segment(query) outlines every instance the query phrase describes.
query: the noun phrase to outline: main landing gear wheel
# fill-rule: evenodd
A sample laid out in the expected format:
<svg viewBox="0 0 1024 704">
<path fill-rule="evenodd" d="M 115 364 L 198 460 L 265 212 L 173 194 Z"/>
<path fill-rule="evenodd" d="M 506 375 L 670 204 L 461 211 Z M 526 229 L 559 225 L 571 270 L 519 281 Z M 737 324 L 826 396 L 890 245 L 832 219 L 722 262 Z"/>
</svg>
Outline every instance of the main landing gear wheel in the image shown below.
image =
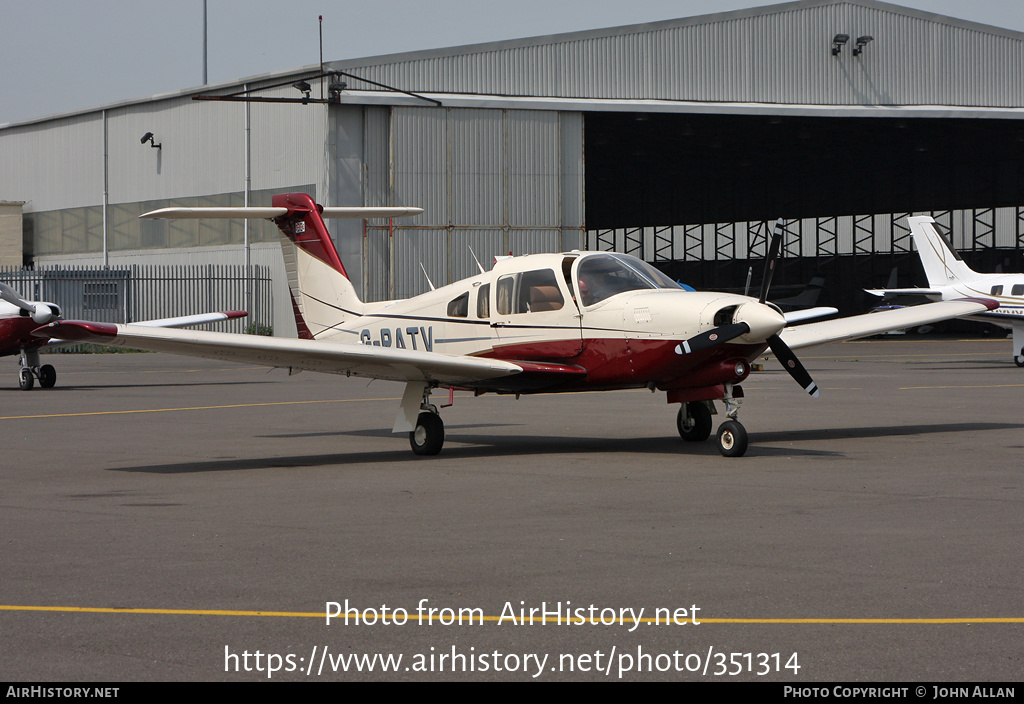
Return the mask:
<svg viewBox="0 0 1024 704">
<path fill-rule="evenodd" d="M 21 390 L 31 390 L 34 385 L 34 377 L 30 369 L 26 368 L 21 368 L 19 376 L 19 385 Z"/>
<path fill-rule="evenodd" d="M 1024 367 L 1024 349 L 1021 349 L 1018 355 L 1017 354 L 1014 358 L 1015 365 L 1019 367 Z"/>
<path fill-rule="evenodd" d="M 55 385 L 56 379 L 56 373 L 55 368 L 51 365 L 47 364 L 40 367 L 38 374 L 40 384 L 42 388 L 51 388 Z"/>
<path fill-rule="evenodd" d="M 444 427 L 443 422 L 439 415 L 431 412 L 423 412 L 418 415 L 415 429 L 409 433 L 410 444 L 414 454 L 427 456 L 436 455 L 441 451 L 444 441 Z"/>
<path fill-rule="evenodd" d="M 733 419 L 722 423 L 718 432 L 718 447 L 721 454 L 728 457 L 739 457 L 744 455 L 748 446 L 748 437 L 747 432 L 743 425 Z"/>
<path fill-rule="evenodd" d="M 711 435 L 712 425 L 712 417 L 707 405 L 701 402 L 691 402 L 681 405 L 677 417 L 677 428 L 680 435 L 684 440 L 695 442 L 705 441 Z"/>
</svg>

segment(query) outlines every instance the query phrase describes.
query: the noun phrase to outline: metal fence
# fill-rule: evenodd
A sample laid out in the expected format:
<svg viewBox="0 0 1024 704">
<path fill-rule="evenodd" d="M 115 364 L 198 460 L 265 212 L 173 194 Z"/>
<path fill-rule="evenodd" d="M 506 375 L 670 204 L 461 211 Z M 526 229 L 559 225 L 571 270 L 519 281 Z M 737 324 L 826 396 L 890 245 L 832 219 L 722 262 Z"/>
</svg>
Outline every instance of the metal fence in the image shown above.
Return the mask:
<svg viewBox="0 0 1024 704">
<path fill-rule="evenodd" d="M 132 265 L 117 268 L 52 266 L 34 268 L 0 267 L 0 280 L 10 285 L 28 301 L 45 301 L 59 305 L 64 320 L 89 320 L 101 322 L 126 323 L 218 311 L 247 310 L 248 317 L 215 323 L 204 327 L 211 330 L 273 334 L 273 306 L 270 267 L 234 265 L 184 265 L 178 266 Z"/>
</svg>

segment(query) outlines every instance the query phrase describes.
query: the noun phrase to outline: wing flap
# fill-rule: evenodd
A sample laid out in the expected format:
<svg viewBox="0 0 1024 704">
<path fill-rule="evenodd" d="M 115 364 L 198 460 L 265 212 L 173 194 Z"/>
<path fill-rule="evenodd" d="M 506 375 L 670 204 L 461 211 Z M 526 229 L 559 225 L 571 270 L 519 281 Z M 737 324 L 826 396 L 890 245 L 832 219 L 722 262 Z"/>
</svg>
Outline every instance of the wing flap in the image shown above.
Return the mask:
<svg viewBox="0 0 1024 704">
<path fill-rule="evenodd" d="M 178 354 L 227 361 L 401 381 L 420 381 L 445 385 L 471 385 L 475 382 L 520 374 L 524 369 L 516 364 L 492 359 L 450 355 L 425 351 L 298 339 L 289 339 L 207 331 L 197 331 L 81 321 L 61 321 L 36 329 L 34 335 L 78 342 L 90 342 L 109 346 Z"/>
<path fill-rule="evenodd" d="M 903 328 L 935 323 L 944 320 L 972 315 L 997 308 L 999 303 L 990 299 L 974 298 L 964 298 L 955 300 L 939 302 L 809 324 L 783 330 L 780 336 L 792 349 L 797 349 L 873 335 Z"/>
</svg>

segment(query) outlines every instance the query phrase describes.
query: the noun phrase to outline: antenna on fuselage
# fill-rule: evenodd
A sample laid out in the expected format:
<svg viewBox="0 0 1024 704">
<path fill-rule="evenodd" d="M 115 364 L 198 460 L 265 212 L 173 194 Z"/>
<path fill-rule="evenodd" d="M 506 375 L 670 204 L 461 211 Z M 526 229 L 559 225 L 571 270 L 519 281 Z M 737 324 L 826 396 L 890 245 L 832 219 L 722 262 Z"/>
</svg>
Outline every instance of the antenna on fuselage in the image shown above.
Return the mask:
<svg viewBox="0 0 1024 704">
<path fill-rule="evenodd" d="M 436 290 L 421 261 L 420 266 L 431 290 Z"/>
<path fill-rule="evenodd" d="M 468 247 L 479 270 L 481 274 L 487 273 L 484 269 L 472 248 L 473 247 Z"/>
</svg>

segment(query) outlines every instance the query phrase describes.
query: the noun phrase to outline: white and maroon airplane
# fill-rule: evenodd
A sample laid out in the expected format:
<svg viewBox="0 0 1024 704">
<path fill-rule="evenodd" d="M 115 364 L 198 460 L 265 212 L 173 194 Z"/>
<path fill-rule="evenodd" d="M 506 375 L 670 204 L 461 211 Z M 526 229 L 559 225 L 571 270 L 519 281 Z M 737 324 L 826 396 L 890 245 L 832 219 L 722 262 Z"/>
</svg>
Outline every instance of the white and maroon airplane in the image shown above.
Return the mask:
<svg viewBox="0 0 1024 704">
<path fill-rule="evenodd" d="M 466 389 L 476 393 L 521 394 L 640 388 L 665 391 L 669 403 L 680 403 L 676 424 L 683 439 L 700 442 L 710 437 L 716 400 L 724 403 L 727 418 L 718 431 L 718 449 L 725 456 L 742 456 L 747 448 L 747 433 L 736 417 L 752 361 L 769 348 L 804 390 L 817 397 L 817 387 L 791 350 L 994 309 L 995 301 L 971 298 L 787 328 L 785 316 L 765 301 L 781 233 L 775 231 L 760 297 L 687 291 L 649 265 L 633 257 L 614 253 L 577 251 L 503 258 L 489 271 L 406 300 L 367 303 L 360 300 L 324 224 L 323 217 L 387 218 L 420 213 L 418 208 L 323 208 L 305 194 L 275 195 L 272 208 L 167 208 L 141 217 L 240 217 L 273 219 L 281 231 L 300 340 L 86 322 L 56 322 L 36 332 L 41 335 L 254 364 L 401 381 L 406 384 L 393 432 L 407 432 L 415 454 L 436 455 L 444 445 L 444 424 L 429 397 L 433 389 Z"/>
<path fill-rule="evenodd" d="M 25 300 L 10 286 L 0 283 L 0 356 L 20 355 L 19 385 L 22 390 L 31 390 L 37 378 L 42 388 L 52 388 L 56 382 L 56 371 L 52 365 L 40 363 L 40 349 L 59 347 L 64 341 L 51 338 L 47 333 L 53 329 L 48 325 L 61 319 L 61 309 L 56 304 L 48 302 L 34 302 Z M 229 311 L 139 322 L 135 326 L 183 327 L 247 316 L 246 311 Z"/>
</svg>

